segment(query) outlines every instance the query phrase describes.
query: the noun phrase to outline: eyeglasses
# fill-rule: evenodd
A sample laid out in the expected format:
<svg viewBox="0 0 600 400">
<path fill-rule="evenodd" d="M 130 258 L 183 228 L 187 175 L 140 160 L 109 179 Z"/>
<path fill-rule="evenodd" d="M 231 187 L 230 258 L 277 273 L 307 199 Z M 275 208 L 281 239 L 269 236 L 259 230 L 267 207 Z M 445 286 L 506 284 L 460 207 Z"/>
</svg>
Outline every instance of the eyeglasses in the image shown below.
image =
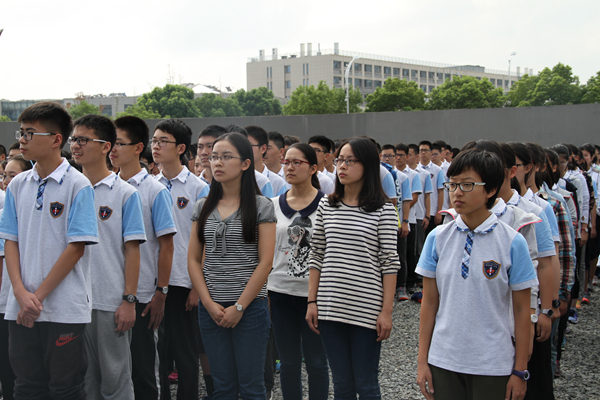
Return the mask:
<svg viewBox="0 0 600 400">
<path fill-rule="evenodd" d="M 0 174 L 0 182 L 5 182 L 9 183 L 16 175 L 17 174 L 13 175 Z"/>
<path fill-rule="evenodd" d="M 136 143 L 126 143 L 116 142 L 115 144 L 114 142 L 113 148 L 120 149 L 123 147 L 121 146 L 129 146 L 136 145 L 140 142 Z"/>
<path fill-rule="evenodd" d="M 56 133 L 42 133 L 26 131 L 15 131 L 15 137 L 17 140 L 23 138 L 27 141 L 29 141 L 33 139 L 33 135 L 43 136 L 56 135 Z"/>
<path fill-rule="evenodd" d="M 314 148 L 313 146 L 313 150 L 317 153 L 321 153 L 323 152 L 324 154 L 324 151 L 318 148 Z"/>
<path fill-rule="evenodd" d="M 515 164 L 516 167 L 524 166 L 526 164 L 520 163 L 519 164 Z"/>
<path fill-rule="evenodd" d="M 291 164 L 294 168 L 298 168 L 299 167 L 304 163 L 311 165 L 309 164 L 311 163 L 303 160 L 295 159 L 291 160 L 285 159 L 280 163 L 285 166 L 289 166 Z"/>
<path fill-rule="evenodd" d="M 90 141 L 98 142 L 103 143 L 107 143 L 107 141 L 98 139 L 93 139 L 82 137 L 76 137 L 70 136 L 67 141 L 72 146 L 75 142 L 76 143 L 80 146 L 84 146 Z"/>
<path fill-rule="evenodd" d="M 436 157 L 440 155 L 440 153 L 431 153 L 432 158 L 433 157 Z"/>
<path fill-rule="evenodd" d="M 337 166 L 338 164 L 341 165 L 344 163 L 348 166 L 352 166 L 356 164 L 358 162 L 360 162 L 360 160 L 354 159 L 345 159 L 337 158 L 333 160 L 333 164 Z"/>
<path fill-rule="evenodd" d="M 396 158 L 396 155 L 392 154 L 382 154 L 381 157 L 383 159 L 391 159 Z"/>
<path fill-rule="evenodd" d="M 469 192 L 473 191 L 475 186 L 482 186 L 486 184 L 487 183 L 479 182 L 463 182 L 459 183 L 451 182 L 444 182 L 443 185 L 445 190 L 449 192 L 454 192 L 459 186 L 462 192 Z"/>
<path fill-rule="evenodd" d="M 166 147 L 168 143 L 173 143 L 177 144 L 177 142 L 175 141 L 170 141 L 163 139 L 159 140 L 153 139 L 149 142 L 151 143 L 151 147 L 153 147 L 158 144 L 161 147 Z"/>
<path fill-rule="evenodd" d="M 232 160 L 233 159 L 242 159 L 241 157 L 237 157 L 229 155 L 215 156 L 214 155 L 209 157 L 208 158 L 209 162 L 214 163 L 218 161 L 218 160 L 222 160 L 224 162 L 228 162 Z"/>
<path fill-rule="evenodd" d="M 432 150 L 428 149 L 420 149 L 419 152 L 422 153 L 430 152 Z"/>
</svg>

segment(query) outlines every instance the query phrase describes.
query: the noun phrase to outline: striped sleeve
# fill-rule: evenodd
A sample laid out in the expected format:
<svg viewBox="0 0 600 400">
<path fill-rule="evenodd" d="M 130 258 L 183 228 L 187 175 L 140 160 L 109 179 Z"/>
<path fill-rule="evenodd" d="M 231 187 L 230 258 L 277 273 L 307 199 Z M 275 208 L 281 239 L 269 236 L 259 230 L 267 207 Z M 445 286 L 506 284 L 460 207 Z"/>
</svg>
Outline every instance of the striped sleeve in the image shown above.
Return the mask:
<svg viewBox="0 0 600 400">
<path fill-rule="evenodd" d="M 311 246 L 309 267 L 321 271 L 322 268 L 326 244 L 325 239 L 325 234 L 323 220 L 323 211 L 324 203 L 328 201 L 327 196 L 324 196 L 321 200 L 317 210 L 315 225 L 311 242 Z"/>
<path fill-rule="evenodd" d="M 383 208 L 378 226 L 378 236 L 380 249 L 379 252 L 379 262 L 381 271 L 383 275 L 392 274 L 396 274 L 400 266 L 397 251 L 397 228 L 398 222 L 397 215 L 392 204 L 390 203 L 386 203 Z"/>
</svg>

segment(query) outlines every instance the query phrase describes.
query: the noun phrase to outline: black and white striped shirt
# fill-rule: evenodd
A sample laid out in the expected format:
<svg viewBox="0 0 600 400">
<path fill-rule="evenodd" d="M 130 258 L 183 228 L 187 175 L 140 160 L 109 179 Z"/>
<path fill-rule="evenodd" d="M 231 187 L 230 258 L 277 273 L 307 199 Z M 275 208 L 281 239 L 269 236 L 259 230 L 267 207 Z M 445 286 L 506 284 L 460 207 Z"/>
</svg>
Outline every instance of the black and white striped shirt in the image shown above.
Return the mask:
<svg viewBox="0 0 600 400">
<path fill-rule="evenodd" d="M 383 275 L 396 274 L 400 266 L 397 250 L 397 217 L 394 207 L 390 202 L 375 211 L 370 213 L 365 212 L 359 207 L 348 206 L 341 202 L 337 208 L 329 205 L 328 197 L 323 197 L 319 206 L 311 246 L 310 267 L 321 271 L 317 300 L 319 319 L 346 323 L 374 329 L 383 304 Z"/>
<path fill-rule="evenodd" d="M 205 258 L 203 268 L 204 277 L 212 300 L 216 302 L 233 302 L 238 300 L 259 262 L 258 251 L 258 240 L 253 243 L 246 243 L 243 238 L 241 215 L 240 209 L 223 220 L 216 207 L 209 216 L 206 222 L 204 231 L 205 241 Z M 257 207 L 257 224 L 271 222 L 276 222 L 273 204 L 271 200 L 261 195 L 256 195 Z M 197 220 L 206 198 L 201 198 L 195 204 L 192 220 Z M 263 298 L 267 296 L 266 282 L 256 298 Z"/>
</svg>

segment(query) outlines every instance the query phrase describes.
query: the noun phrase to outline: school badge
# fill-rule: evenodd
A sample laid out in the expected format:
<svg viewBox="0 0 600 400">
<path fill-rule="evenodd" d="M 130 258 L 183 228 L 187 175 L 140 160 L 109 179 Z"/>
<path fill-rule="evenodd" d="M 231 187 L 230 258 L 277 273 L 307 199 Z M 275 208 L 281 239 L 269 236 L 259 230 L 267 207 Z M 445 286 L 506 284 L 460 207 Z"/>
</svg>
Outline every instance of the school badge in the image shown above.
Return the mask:
<svg viewBox="0 0 600 400">
<path fill-rule="evenodd" d="M 484 261 L 483 264 L 483 272 L 487 279 L 494 279 L 498 274 L 501 266 L 500 264 L 494 261 Z"/>
<path fill-rule="evenodd" d="M 50 204 L 50 212 L 53 218 L 57 218 L 62 214 L 64 207 L 64 205 L 58 202 L 54 202 Z"/>
<path fill-rule="evenodd" d="M 189 201 L 187 198 L 183 197 L 178 197 L 177 202 L 177 204 L 178 208 L 183 209 L 188 205 Z"/>
<path fill-rule="evenodd" d="M 100 219 L 104 221 L 109 219 L 112 214 L 113 210 L 110 208 L 106 206 L 101 206 L 99 209 L 99 215 Z"/>
</svg>

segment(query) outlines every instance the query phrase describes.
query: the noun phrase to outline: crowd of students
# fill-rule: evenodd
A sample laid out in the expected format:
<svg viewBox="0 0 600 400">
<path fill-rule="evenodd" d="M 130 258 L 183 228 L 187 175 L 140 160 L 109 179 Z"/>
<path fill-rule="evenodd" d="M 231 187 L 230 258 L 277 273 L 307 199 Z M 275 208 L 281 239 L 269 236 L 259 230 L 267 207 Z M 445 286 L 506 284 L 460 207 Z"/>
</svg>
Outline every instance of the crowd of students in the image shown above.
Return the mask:
<svg viewBox="0 0 600 400">
<path fill-rule="evenodd" d="M 171 399 L 170 382 L 177 380 L 177 399 L 199 398 L 199 363 L 209 399 L 271 399 L 276 359 L 280 360 L 281 391 L 285 400 L 302 399 L 302 363 L 308 374 L 308 398 L 327 400 L 332 372 L 334 399 L 381 399 L 378 377 L 381 342 L 391 336 L 393 303 L 411 299 L 421 303 L 417 383 L 426 399 L 553 399 L 553 378 L 560 376 L 560 361 L 569 323 L 579 323 L 578 308 L 590 301 L 600 249 L 596 228 L 600 146 L 559 144 L 547 149 L 533 143 L 468 142 L 460 151 L 441 141 L 381 145 L 367 136 L 337 141 L 315 135 L 306 142 L 255 126 L 208 126 L 199 133 L 197 145 L 192 145 L 192 131 L 182 120 L 162 120 L 151 130 L 140 118 L 87 115 L 74 121 L 61 105 L 45 101 L 29 107 L 19 116 L 20 128 L 3 167 L 0 224 L 4 261 L 0 299 L 0 379 L 5 399 Z"/>
</svg>

